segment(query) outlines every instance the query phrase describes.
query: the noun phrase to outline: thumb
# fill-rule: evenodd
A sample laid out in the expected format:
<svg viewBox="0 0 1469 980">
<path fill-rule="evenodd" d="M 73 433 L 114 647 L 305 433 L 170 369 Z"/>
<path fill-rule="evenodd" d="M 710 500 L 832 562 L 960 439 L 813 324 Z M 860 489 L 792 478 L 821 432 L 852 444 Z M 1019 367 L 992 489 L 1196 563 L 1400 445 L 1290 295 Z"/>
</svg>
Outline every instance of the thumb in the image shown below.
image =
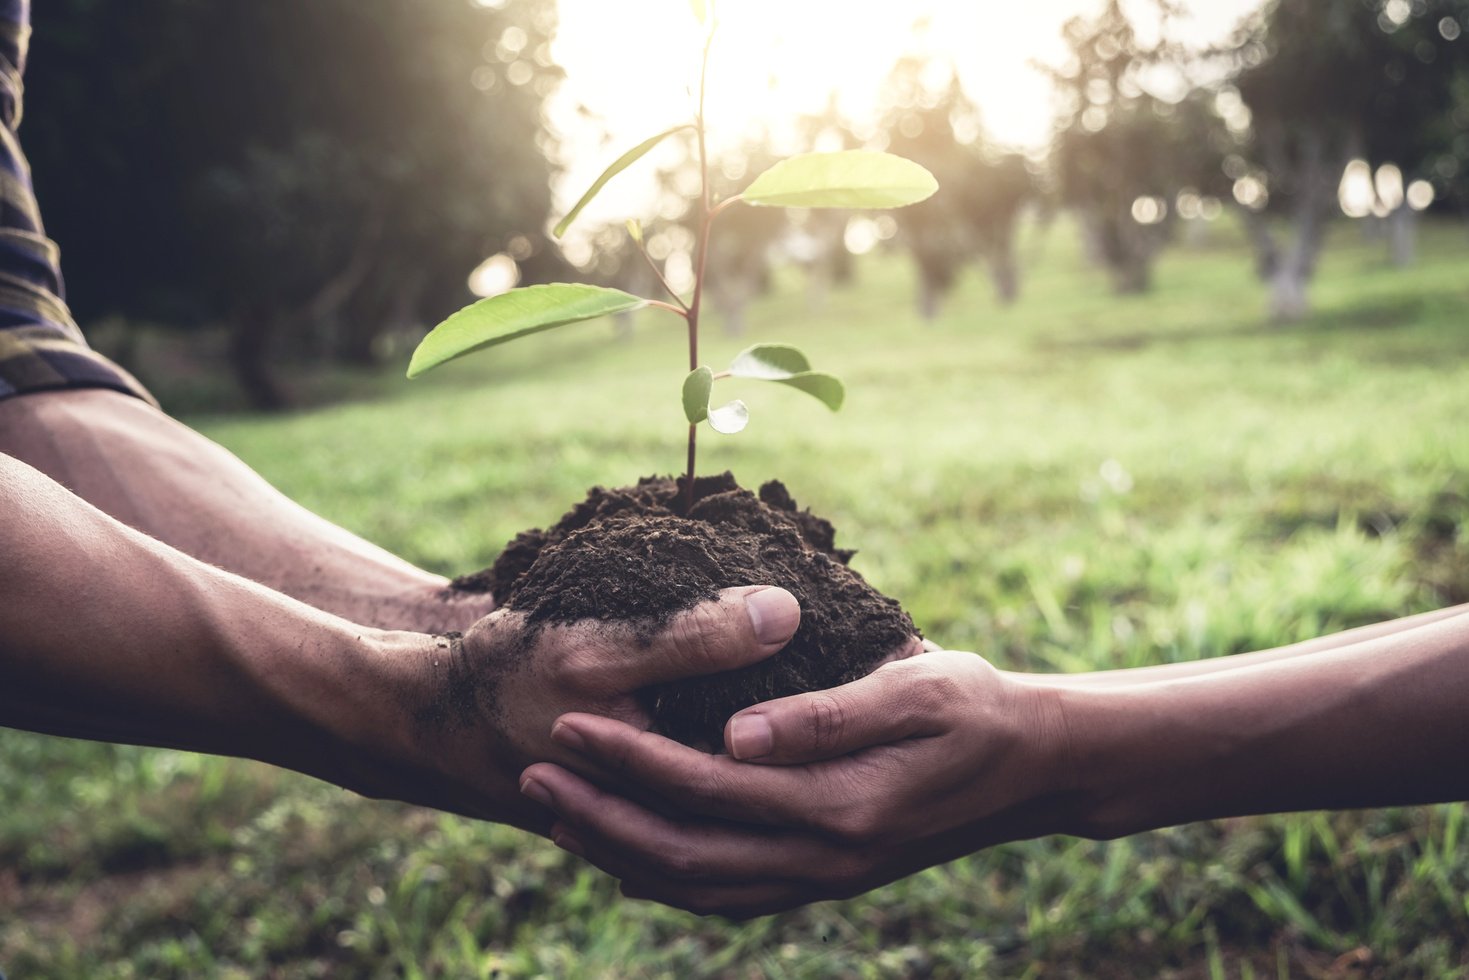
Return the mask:
<svg viewBox="0 0 1469 980">
<path fill-rule="evenodd" d="M 822 761 L 911 737 L 936 733 L 940 727 L 923 706 L 928 702 L 920 689 L 927 670 L 909 660 L 882 665 L 870 675 L 836 688 L 787 697 L 759 704 L 735 714 L 725 726 L 725 744 L 730 755 L 737 760 L 773 764 L 796 764 Z"/>
<path fill-rule="evenodd" d="M 734 670 L 757 662 L 781 650 L 795 634 L 801 618 L 800 604 L 790 592 L 774 586 L 743 586 L 723 590 L 718 600 L 707 601 L 677 615 L 653 641 L 651 650 L 631 651 L 618 666 L 623 689 L 630 690 L 656 683 Z"/>
</svg>

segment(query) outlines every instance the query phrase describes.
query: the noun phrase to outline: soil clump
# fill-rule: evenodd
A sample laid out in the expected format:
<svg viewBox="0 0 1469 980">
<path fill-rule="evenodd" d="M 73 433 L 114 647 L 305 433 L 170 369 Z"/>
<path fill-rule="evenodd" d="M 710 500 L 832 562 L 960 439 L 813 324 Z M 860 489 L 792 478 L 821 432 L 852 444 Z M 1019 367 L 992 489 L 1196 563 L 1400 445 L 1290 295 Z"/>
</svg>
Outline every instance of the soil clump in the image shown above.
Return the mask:
<svg viewBox="0 0 1469 980">
<path fill-rule="evenodd" d="M 854 552 L 836 548 L 832 524 L 799 508 L 779 481 L 764 484 L 757 495 L 740 487 L 730 473 L 695 479 L 695 504 L 685 515 L 681 481 L 663 477 L 644 477 L 636 486 L 611 489 L 596 487 L 553 527 L 523 532 L 508 544 L 491 569 L 454 581 L 456 589 L 493 592 L 502 606 L 524 613 L 530 629 L 591 619 L 631 623 L 639 642 L 648 642 L 679 612 L 714 597 L 725 587 L 766 583 L 788 589 L 801 603 L 802 619 L 796 635 L 782 651 L 762 662 L 735 671 L 650 687 L 643 694 L 656 731 L 691 745 L 721 751 L 724 724 L 732 713 L 758 702 L 857 680 L 904 646 L 918 630 L 897 602 L 876 591 L 847 565 Z"/>
</svg>

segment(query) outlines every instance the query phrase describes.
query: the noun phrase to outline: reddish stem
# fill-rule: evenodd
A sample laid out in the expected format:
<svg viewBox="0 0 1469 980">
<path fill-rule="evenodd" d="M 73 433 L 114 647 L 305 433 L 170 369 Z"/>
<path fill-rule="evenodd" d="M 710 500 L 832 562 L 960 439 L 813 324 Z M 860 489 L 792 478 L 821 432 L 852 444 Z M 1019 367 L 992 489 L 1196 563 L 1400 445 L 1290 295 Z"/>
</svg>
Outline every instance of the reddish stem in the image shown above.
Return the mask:
<svg viewBox="0 0 1469 980">
<path fill-rule="evenodd" d="M 698 326 L 705 274 L 709 235 L 714 212 L 711 207 L 704 111 L 708 63 L 713 34 L 712 30 L 705 42 L 702 59 L 696 132 L 697 130 L 701 182 L 700 209 L 701 230 L 696 249 L 694 291 L 686 315 L 688 328 L 689 366 L 690 373 L 698 368 Z M 691 425 L 689 435 L 685 495 L 686 513 L 691 512 L 694 504 L 694 483 L 697 425 Z"/>
</svg>

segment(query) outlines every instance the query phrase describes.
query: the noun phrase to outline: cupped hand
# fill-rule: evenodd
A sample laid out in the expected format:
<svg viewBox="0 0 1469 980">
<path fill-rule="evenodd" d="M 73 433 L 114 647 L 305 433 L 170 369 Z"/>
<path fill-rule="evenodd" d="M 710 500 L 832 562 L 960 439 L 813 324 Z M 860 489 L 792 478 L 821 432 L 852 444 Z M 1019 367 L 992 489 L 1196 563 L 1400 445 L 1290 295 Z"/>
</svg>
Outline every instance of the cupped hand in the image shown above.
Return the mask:
<svg viewBox="0 0 1469 980">
<path fill-rule="evenodd" d="M 517 792 L 517 776 L 531 762 L 552 759 L 573 762 L 574 756 L 549 738 L 555 718 L 571 711 L 607 716 L 635 731 L 648 727 L 650 721 L 634 694 L 647 685 L 740 668 L 771 655 L 785 645 L 798 627 L 800 612 L 795 598 L 781 588 L 749 586 L 724 590 L 720 597 L 675 616 L 663 630 L 650 638 L 639 634 L 638 625 L 599 620 L 531 628 L 521 613 L 501 609 L 480 620 L 463 635 L 440 636 L 435 647 L 403 664 L 402 688 L 412 703 L 406 740 L 412 746 L 402 772 L 384 778 L 393 788 L 381 794 L 545 832 L 553 816 L 531 796 Z"/>
<path fill-rule="evenodd" d="M 828 898 L 848 897 L 992 843 L 1056 832 L 1069 783 L 1065 726 L 1058 702 L 1047 687 L 998 671 L 974 653 L 930 650 L 883 666 L 847 686 L 763 703 L 736 714 L 725 729 L 729 755 L 708 755 L 612 718 L 571 713 L 558 719 L 551 737 L 579 757 L 578 769 L 595 774 L 596 783 L 559 764 L 533 764 L 522 776 L 522 790 L 546 801 L 559 816 L 551 838 L 623 880 L 623 893 L 705 913 L 745 919 Z"/>
</svg>

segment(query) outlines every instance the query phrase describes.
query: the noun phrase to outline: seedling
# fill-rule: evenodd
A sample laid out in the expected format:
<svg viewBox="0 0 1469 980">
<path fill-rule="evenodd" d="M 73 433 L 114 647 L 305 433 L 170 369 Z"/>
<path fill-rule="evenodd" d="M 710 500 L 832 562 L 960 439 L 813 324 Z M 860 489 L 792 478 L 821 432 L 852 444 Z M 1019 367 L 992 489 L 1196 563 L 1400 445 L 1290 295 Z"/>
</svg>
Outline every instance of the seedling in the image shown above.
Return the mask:
<svg viewBox="0 0 1469 980">
<path fill-rule="evenodd" d="M 687 467 L 683 483 L 687 510 L 692 507 L 698 425 L 705 421 L 718 433 L 740 432 L 750 419 L 747 406 L 739 398 L 715 407 L 711 401 L 713 383 L 730 377 L 772 381 L 806 392 L 835 412 L 844 400 L 844 385 L 833 375 L 813 370 L 804 352 L 785 344 L 757 344 L 739 353 L 727 368 L 718 372 L 698 362 L 698 334 L 710 235 L 717 216 L 734 206 L 807 208 L 886 209 L 921 202 L 937 190 L 935 178 L 919 164 L 891 154 L 861 150 L 798 155 L 779 162 L 755 178 L 741 193 L 715 203 L 710 188 L 704 107 L 709 55 L 715 31 L 713 18 L 701 0 L 691 0 L 695 15 L 708 25 L 702 56 L 697 112 L 693 120 L 646 139 L 610 164 L 553 230 L 559 238 L 590 201 L 615 177 L 672 135 L 692 131 L 697 141 L 701 180 L 692 295 L 687 300 L 674 290 L 643 245 L 640 225 L 628 220 L 628 232 L 668 295 L 668 301 L 641 297 L 620 290 L 587 284 L 559 283 L 524 287 L 480 300 L 450 316 L 431 331 L 415 350 L 407 373 L 410 378 L 465 354 L 559 326 L 644 307 L 655 307 L 685 319 L 690 370 L 682 386 L 682 404 L 688 424 Z"/>
</svg>

